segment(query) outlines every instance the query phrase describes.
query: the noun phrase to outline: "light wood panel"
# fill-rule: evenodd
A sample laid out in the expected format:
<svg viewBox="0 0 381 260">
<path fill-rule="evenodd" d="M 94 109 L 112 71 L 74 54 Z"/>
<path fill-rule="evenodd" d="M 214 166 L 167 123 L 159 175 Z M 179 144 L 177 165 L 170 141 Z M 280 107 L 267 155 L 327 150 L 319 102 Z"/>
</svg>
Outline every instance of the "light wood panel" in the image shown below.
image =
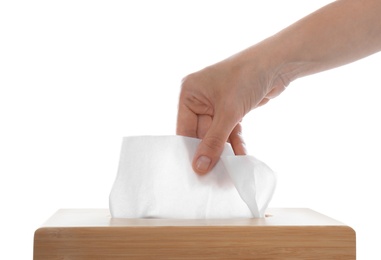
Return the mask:
<svg viewBox="0 0 381 260">
<path fill-rule="evenodd" d="M 308 209 L 268 209 L 269 217 L 262 219 L 190 220 L 146 219 L 112 219 L 107 209 L 70 209 L 57 211 L 41 228 L 35 231 L 34 250 L 34 260 L 47 259 L 297 259 L 311 260 L 316 259 L 355 259 L 355 234 L 354 230 L 340 222 Z"/>
</svg>

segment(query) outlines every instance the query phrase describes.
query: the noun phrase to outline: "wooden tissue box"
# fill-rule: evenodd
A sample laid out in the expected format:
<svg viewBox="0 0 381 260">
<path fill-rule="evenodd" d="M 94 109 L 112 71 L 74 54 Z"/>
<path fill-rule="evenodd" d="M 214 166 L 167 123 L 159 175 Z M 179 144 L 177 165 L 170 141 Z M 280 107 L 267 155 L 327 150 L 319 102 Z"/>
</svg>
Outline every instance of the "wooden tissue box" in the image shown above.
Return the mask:
<svg viewBox="0 0 381 260">
<path fill-rule="evenodd" d="M 267 218 L 259 219 L 219 219 L 197 220 L 163 219 L 112 219 L 108 209 L 62 209 L 57 212 L 40 228 L 36 230 L 34 237 L 34 260 L 49 259 L 283 259 L 302 260 L 325 259 L 356 259 L 356 243 L 355 230 L 335 220 L 309 209 L 301 208 L 274 208 L 267 210 Z"/>
</svg>

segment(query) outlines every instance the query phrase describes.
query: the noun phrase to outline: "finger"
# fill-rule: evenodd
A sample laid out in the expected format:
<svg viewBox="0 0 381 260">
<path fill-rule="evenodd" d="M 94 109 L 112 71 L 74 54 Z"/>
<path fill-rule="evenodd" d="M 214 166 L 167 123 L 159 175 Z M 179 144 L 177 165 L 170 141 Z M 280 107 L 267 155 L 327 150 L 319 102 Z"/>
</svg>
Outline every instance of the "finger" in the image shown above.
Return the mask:
<svg viewBox="0 0 381 260">
<path fill-rule="evenodd" d="M 191 137 L 197 137 L 197 126 L 198 122 L 197 115 L 185 105 L 181 103 L 180 102 L 178 110 L 177 121 L 176 134 L 179 135 Z"/>
<path fill-rule="evenodd" d="M 197 133 L 197 138 L 203 139 L 208 131 L 211 125 L 212 121 L 212 117 L 208 115 L 198 115 Z"/>
<path fill-rule="evenodd" d="M 209 172 L 215 165 L 218 161 L 223 150 L 226 142 L 232 130 L 237 122 L 231 121 L 225 121 L 220 118 L 215 116 L 209 129 L 205 136 L 202 140 L 198 147 L 194 157 L 192 165 L 195 172 L 199 174 L 205 174 Z M 224 116 L 225 119 L 230 117 Z"/>
<path fill-rule="evenodd" d="M 240 123 L 238 123 L 235 127 L 230 135 L 229 139 L 235 155 L 246 155 L 247 153 L 246 147 L 242 134 L 242 127 Z"/>
</svg>

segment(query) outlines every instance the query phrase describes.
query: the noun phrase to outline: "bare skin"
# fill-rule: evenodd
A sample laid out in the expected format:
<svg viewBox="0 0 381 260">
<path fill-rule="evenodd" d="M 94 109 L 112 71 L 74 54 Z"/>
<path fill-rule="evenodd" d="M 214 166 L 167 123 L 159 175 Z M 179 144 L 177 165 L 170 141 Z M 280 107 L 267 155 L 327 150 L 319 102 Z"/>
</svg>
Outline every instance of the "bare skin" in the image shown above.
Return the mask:
<svg viewBox="0 0 381 260">
<path fill-rule="evenodd" d="M 269 38 L 247 49 L 220 62 L 185 77 L 183 81 L 179 101 L 177 124 L 177 134 L 187 136 L 200 138 L 202 140 L 194 156 L 192 165 L 195 172 L 199 174 L 205 174 L 211 170 L 218 161 L 226 141 L 230 142 L 236 155 L 242 155 L 246 153 L 240 122 L 246 114 L 257 107 L 265 104 L 271 99 L 279 95 L 290 83 L 298 78 L 340 66 L 365 57 L 381 50 L 381 0 L 339 0 L 328 5 L 311 14 Z"/>
</svg>

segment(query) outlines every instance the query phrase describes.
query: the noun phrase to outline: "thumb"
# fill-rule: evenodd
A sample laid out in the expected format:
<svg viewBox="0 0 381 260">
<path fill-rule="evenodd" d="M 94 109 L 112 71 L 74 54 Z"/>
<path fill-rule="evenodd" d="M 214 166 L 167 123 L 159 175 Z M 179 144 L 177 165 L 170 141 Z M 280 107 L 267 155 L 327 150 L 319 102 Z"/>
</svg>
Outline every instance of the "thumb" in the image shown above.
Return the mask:
<svg viewBox="0 0 381 260">
<path fill-rule="evenodd" d="M 192 166 L 194 171 L 199 174 L 205 174 L 209 172 L 215 165 L 218 161 L 230 134 L 236 124 L 233 122 L 225 122 L 221 120 L 215 116 L 213 121 L 208 131 L 205 136 L 202 140 L 197 149 L 193 161 Z"/>
</svg>

